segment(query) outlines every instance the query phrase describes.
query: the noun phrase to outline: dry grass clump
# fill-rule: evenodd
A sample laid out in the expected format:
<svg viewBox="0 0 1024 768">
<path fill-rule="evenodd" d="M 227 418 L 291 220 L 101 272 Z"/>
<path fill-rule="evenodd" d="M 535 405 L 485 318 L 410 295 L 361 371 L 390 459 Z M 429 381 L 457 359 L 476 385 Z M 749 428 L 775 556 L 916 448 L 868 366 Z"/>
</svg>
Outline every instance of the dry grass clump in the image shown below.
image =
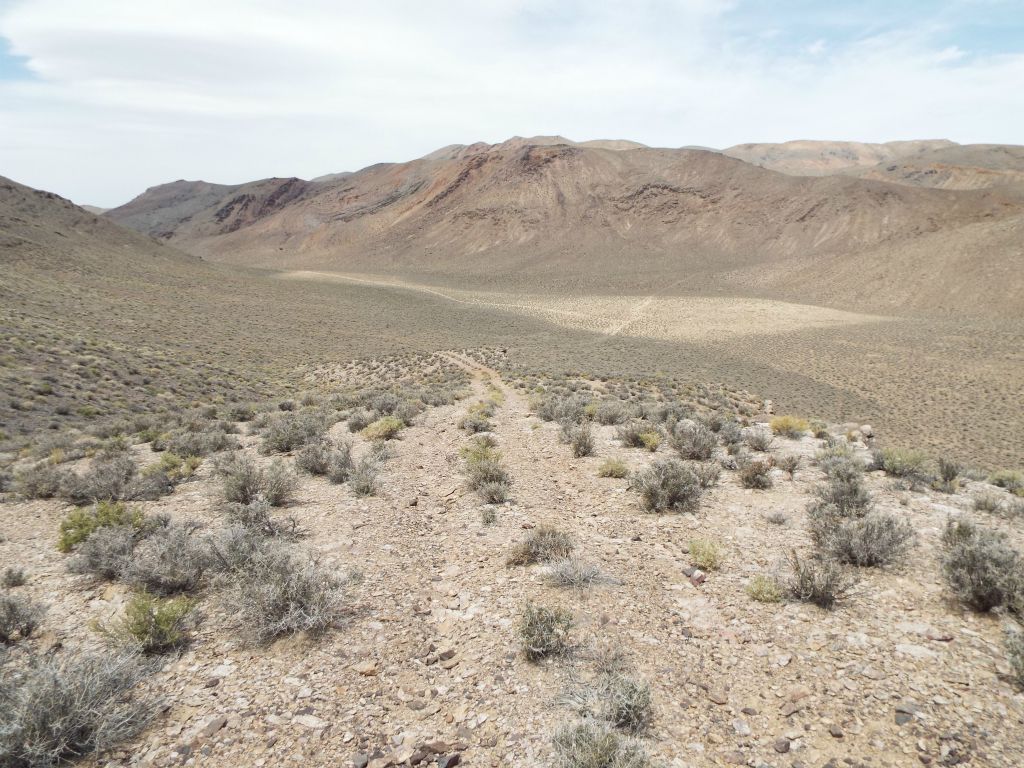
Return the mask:
<svg viewBox="0 0 1024 768">
<path fill-rule="evenodd" d="M 482 413 L 473 413 L 471 412 L 462 417 L 458 423 L 458 427 L 472 434 L 491 432 L 493 429 L 493 425 L 489 417 Z"/>
<path fill-rule="evenodd" d="M 1024 473 L 1019 471 L 1007 470 L 998 470 L 989 476 L 988 481 L 995 486 L 1003 488 L 1015 495 L 1024 496 Z"/>
<path fill-rule="evenodd" d="M 653 703 L 649 685 L 643 680 L 627 672 L 624 663 L 617 663 L 610 669 L 602 669 L 591 679 L 575 686 L 567 695 L 567 701 L 581 717 L 599 720 L 619 730 L 638 735 L 647 731 L 653 719 Z"/>
<path fill-rule="evenodd" d="M 597 403 L 587 406 L 586 410 L 596 423 L 603 425 L 617 425 L 626 421 L 632 414 L 631 410 L 621 401 L 617 399 L 603 399 Z"/>
<path fill-rule="evenodd" d="M 380 466 L 379 459 L 371 453 L 360 459 L 351 469 L 348 479 L 350 488 L 355 495 L 361 497 L 373 496 L 377 493 L 379 485 Z"/>
<path fill-rule="evenodd" d="M 978 525 L 966 519 L 949 520 L 942 538 L 944 549 L 941 559 L 942 574 L 953 593 L 963 602 L 976 611 L 984 612 L 1003 607 L 1019 613 L 1024 612 L 1024 563 L 1019 552 L 1008 543 L 1004 534 Z"/>
<path fill-rule="evenodd" d="M 131 559 L 139 532 L 129 525 L 117 525 L 99 528 L 77 547 L 75 557 L 68 563 L 68 569 L 74 573 L 86 574 L 107 580 L 116 580 L 121 576 Z"/>
<path fill-rule="evenodd" d="M 926 466 L 927 462 L 927 457 L 923 452 L 912 450 L 893 448 L 889 448 L 874 452 L 874 465 L 884 470 L 887 474 L 913 482 L 923 481 L 927 476 Z"/>
<path fill-rule="evenodd" d="M 642 746 L 636 740 L 623 736 L 607 725 L 585 720 L 580 722 L 564 726 L 556 731 L 552 740 L 555 751 L 555 768 L 650 768 L 651 762 Z"/>
<path fill-rule="evenodd" d="M 521 648 L 529 661 L 538 661 L 545 658 L 566 653 L 570 649 L 569 633 L 573 625 L 573 617 L 569 611 L 560 607 L 552 608 L 527 603 L 521 613 L 517 631 Z"/>
<path fill-rule="evenodd" d="M 155 713 L 155 703 L 134 694 L 133 690 L 149 670 L 135 654 L 64 653 L 32 658 L 25 667 L 6 665 L 0 679 L 0 692 L 5 705 L 0 708 L 0 755 L 6 768 L 48 768 L 91 753 L 106 751 L 133 737 L 143 729 Z"/>
<path fill-rule="evenodd" d="M 238 616 L 240 629 L 253 642 L 264 645 L 281 636 L 301 632 L 317 634 L 329 628 L 340 616 L 343 584 L 317 565 L 314 561 L 301 558 L 280 547 L 266 545 L 251 552 L 240 569 L 236 571 L 228 596 L 228 604 Z"/>
<path fill-rule="evenodd" d="M 792 572 L 786 587 L 790 595 L 797 600 L 812 603 L 824 609 L 831 609 L 839 601 L 848 595 L 855 583 L 852 577 L 847 575 L 839 564 L 832 560 L 801 558 L 793 551 L 790 560 Z"/>
<path fill-rule="evenodd" d="M 566 396 L 555 394 L 551 394 L 540 400 L 535 406 L 534 410 L 538 417 L 545 421 L 551 421 L 579 423 L 586 419 L 589 400 L 576 394 Z"/>
<path fill-rule="evenodd" d="M 745 434 L 745 442 L 750 449 L 757 452 L 766 452 L 770 450 L 774 441 L 772 433 L 761 428 L 754 427 L 747 430 Z"/>
<path fill-rule="evenodd" d="M 811 424 L 806 420 L 802 418 L 790 415 L 782 415 L 771 419 L 769 425 L 774 434 L 793 439 L 799 439 L 811 429 Z"/>
<path fill-rule="evenodd" d="M 546 574 L 547 581 L 553 585 L 581 590 L 598 583 L 606 582 L 608 579 L 596 564 L 586 562 L 576 557 L 567 557 L 551 563 Z"/>
<path fill-rule="evenodd" d="M 304 445 L 295 455 L 295 468 L 301 472 L 316 476 L 323 476 L 328 473 L 334 448 L 333 443 L 327 438 Z"/>
<path fill-rule="evenodd" d="M 30 637 L 38 627 L 45 612 L 45 607 L 27 598 L 16 595 L 4 594 L 0 596 L 0 643 L 6 645 Z"/>
<path fill-rule="evenodd" d="M 128 647 L 148 655 L 164 653 L 178 649 L 187 643 L 195 603 L 192 599 L 185 597 L 162 599 L 143 592 L 132 597 L 126 606 L 124 615 L 113 622 L 97 625 L 98 630 L 116 644 Z"/>
<path fill-rule="evenodd" d="M 295 518 L 277 519 L 271 515 L 271 506 L 265 501 L 254 501 L 247 505 L 236 503 L 228 503 L 223 506 L 223 512 L 230 525 L 251 531 L 255 535 L 266 537 L 276 537 L 295 538 L 301 535 Z"/>
<path fill-rule="evenodd" d="M 19 470 L 14 473 L 13 485 L 14 491 L 25 498 L 34 499 L 44 499 L 58 496 L 67 473 L 60 468 L 48 462 L 44 461 Z"/>
<path fill-rule="evenodd" d="M 467 446 L 462 449 L 461 453 L 464 459 L 467 483 L 486 503 L 503 503 L 510 497 L 511 478 L 501 463 L 501 454 L 496 448 L 493 440 L 478 436 Z"/>
<path fill-rule="evenodd" d="M 716 570 L 721 567 L 723 560 L 723 554 L 720 545 L 715 540 L 701 538 L 691 540 L 688 545 L 691 563 L 704 570 Z"/>
<path fill-rule="evenodd" d="M 689 468 L 677 459 L 667 459 L 653 462 L 649 467 L 632 474 L 629 486 L 640 495 L 641 505 L 644 510 L 652 512 L 677 511 L 689 511 L 695 509 L 703 491 L 698 478 Z"/>
<path fill-rule="evenodd" d="M 398 417 L 391 415 L 387 415 L 378 419 L 361 430 L 360 434 L 367 440 L 376 441 L 390 440 L 396 438 L 401 431 L 405 427 L 405 423 Z"/>
<path fill-rule="evenodd" d="M 711 458 L 718 443 L 718 437 L 709 427 L 698 421 L 691 421 L 687 420 L 678 423 L 672 431 L 670 437 L 670 445 L 685 459 L 704 461 Z"/>
<path fill-rule="evenodd" d="M 544 563 L 568 557 L 575 548 L 575 543 L 570 534 L 548 525 L 542 525 L 533 529 L 520 541 L 515 545 L 507 560 L 507 565 L 528 565 L 538 563 Z"/>
<path fill-rule="evenodd" d="M 628 476 L 629 472 L 628 464 L 619 459 L 611 458 L 607 458 L 600 465 L 597 473 L 599 477 L 624 478 Z"/>
<path fill-rule="evenodd" d="M 939 475 L 932 484 L 934 489 L 947 493 L 955 493 L 959 487 L 959 476 L 962 470 L 961 465 L 957 462 L 947 458 L 943 457 L 938 459 L 937 463 L 939 471 Z"/>
<path fill-rule="evenodd" d="M 1024 630 L 1018 626 L 1011 629 L 1008 627 L 1005 631 L 1005 643 L 1008 661 L 1015 681 L 1020 687 L 1024 688 Z"/>
<path fill-rule="evenodd" d="M 750 597 L 757 602 L 768 603 L 775 603 L 780 602 L 783 596 L 783 590 L 777 579 L 763 574 L 756 574 L 747 585 L 745 590 Z"/>
<path fill-rule="evenodd" d="M 787 474 L 788 478 L 792 480 L 801 463 L 801 457 L 796 454 L 786 454 L 775 458 L 775 466 Z"/>
<path fill-rule="evenodd" d="M 742 487 L 751 489 L 766 490 L 773 487 L 773 483 L 770 473 L 772 464 L 770 460 L 747 460 L 741 465 L 739 473 L 739 479 Z"/>
<path fill-rule="evenodd" d="M 661 444 L 662 435 L 658 428 L 651 423 L 639 420 L 632 420 L 616 428 L 616 437 L 625 447 L 642 448 L 654 453 Z"/>
<path fill-rule="evenodd" d="M 721 468 L 717 463 L 695 462 L 687 462 L 685 465 L 697 478 L 699 484 L 702 489 L 712 488 L 718 484 L 721 474 Z"/>
</svg>

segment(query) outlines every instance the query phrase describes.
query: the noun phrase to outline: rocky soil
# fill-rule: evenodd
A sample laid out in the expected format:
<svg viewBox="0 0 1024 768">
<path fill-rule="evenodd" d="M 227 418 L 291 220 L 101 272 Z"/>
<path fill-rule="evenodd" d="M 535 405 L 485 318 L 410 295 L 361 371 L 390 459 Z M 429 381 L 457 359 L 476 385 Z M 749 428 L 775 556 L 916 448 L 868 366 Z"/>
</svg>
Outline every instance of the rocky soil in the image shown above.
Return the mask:
<svg viewBox="0 0 1024 768">
<path fill-rule="evenodd" d="M 821 441 L 776 439 L 773 452 L 804 457 L 792 480 L 775 469 L 772 490 L 743 490 L 734 472 L 725 471 L 694 514 L 644 514 L 625 480 L 597 477 L 597 467 L 612 456 L 637 469 L 660 455 L 620 446 L 613 427 L 596 427 L 597 456 L 575 459 L 559 438 L 559 426 L 536 418 L 523 394 L 478 363 L 458 358 L 472 373 L 477 399 L 491 382 L 505 394 L 492 430 L 513 480 L 513 500 L 496 508 L 496 521 L 485 525 L 481 500 L 465 486 L 458 450 L 471 438 L 456 426 L 470 401 L 429 409 L 393 443 L 377 497 L 356 498 L 348 488 L 305 476 L 295 502 L 285 511 L 310 533 L 303 543 L 328 569 L 361 575 L 349 585 L 344 617 L 324 637 L 290 637 L 264 649 L 243 644 L 232 628 L 232 608 L 212 592 L 201 603 L 203 617 L 191 645 L 147 682 L 166 707 L 138 741 L 96 759 L 96 764 L 152 766 L 381 766 L 402 765 L 530 766 L 551 764 L 551 732 L 575 718 L 563 696 L 603 649 L 620 648 L 652 688 L 655 722 L 643 742 L 657 762 L 666 766 L 908 766 L 935 765 L 1008 766 L 1024 764 L 1024 695 L 1009 678 L 999 617 L 969 613 L 946 593 L 937 568 L 938 538 L 949 516 L 964 514 L 983 484 L 968 483 L 957 493 L 895 491 L 881 472 L 868 475 L 879 506 L 908 517 L 920 538 L 902 568 L 860 570 L 856 592 L 831 612 L 803 603 L 759 604 L 744 591 L 752 576 L 784 570 L 788 552 L 809 548 L 804 509 L 822 473 L 811 461 Z M 36 648 L 71 649 L 100 643 L 89 623 L 119 614 L 127 589 L 70 574 L 53 543 L 66 505 L 57 501 L 9 501 L 0 506 L 0 564 L 25 567 L 29 583 L 17 590 L 50 605 Z M 581 559 L 596 564 L 609 579 L 583 590 L 562 589 L 546 580 L 544 566 L 506 566 L 512 542 L 545 522 L 573 534 Z M 514 627 L 525 601 L 571 609 L 573 653 L 537 664 L 525 660 Z M 196 479 L 144 509 L 217 525 L 219 486 L 207 461 Z M 694 579 L 688 547 L 694 537 L 715 539 L 726 554 L 721 568 Z M 985 523 L 1004 529 L 1021 547 L 1021 522 L 990 517 Z M 257 437 L 242 437 L 243 448 L 261 461 Z M 369 448 L 356 436 L 357 454 Z"/>
</svg>

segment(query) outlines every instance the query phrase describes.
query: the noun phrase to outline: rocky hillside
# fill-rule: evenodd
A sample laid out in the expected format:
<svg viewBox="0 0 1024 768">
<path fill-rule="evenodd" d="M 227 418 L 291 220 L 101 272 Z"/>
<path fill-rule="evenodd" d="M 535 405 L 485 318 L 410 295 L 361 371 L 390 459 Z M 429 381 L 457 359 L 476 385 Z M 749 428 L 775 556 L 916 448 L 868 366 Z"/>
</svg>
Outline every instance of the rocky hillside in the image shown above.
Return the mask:
<svg viewBox="0 0 1024 768">
<path fill-rule="evenodd" d="M 1017 262 L 1024 205 L 1015 194 L 1002 189 L 959 191 L 920 188 L 841 176 L 813 178 L 785 176 L 715 152 L 581 144 L 549 136 L 541 139 L 514 139 L 499 145 L 451 146 L 409 163 L 380 165 L 314 182 L 272 179 L 232 188 L 185 181 L 154 188 L 106 216 L 210 259 L 264 267 L 394 274 L 460 283 L 579 288 L 626 293 L 683 290 L 749 292 L 863 309 L 988 313 L 1018 311 L 1024 298 Z"/>
</svg>

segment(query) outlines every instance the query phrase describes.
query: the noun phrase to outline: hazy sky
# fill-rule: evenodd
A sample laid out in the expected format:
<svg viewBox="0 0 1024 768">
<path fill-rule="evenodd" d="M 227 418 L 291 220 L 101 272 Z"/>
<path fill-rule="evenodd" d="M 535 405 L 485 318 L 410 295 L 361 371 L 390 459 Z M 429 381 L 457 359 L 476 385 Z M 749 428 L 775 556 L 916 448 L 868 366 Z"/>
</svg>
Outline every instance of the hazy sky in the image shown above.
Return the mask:
<svg viewBox="0 0 1024 768">
<path fill-rule="evenodd" d="M 627 2 L 559 0 L 439 0 L 351 2 L 329 0 L 0 0 L 0 174 L 87 203 L 108 206 L 123 203 L 149 186 L 181 178 L 231 183 L 271 176 L 306 177 L 417 157 L 448 143 L 498 142 L 513 135 L 560 134 L 574 139 L 627 138 L 658 146 L 726 146 L 743 142 L 810 138 L 876 141 L 946 137 L 961 142 L 1024 143 L 1024 0 L 732 0 L 634 0 Z"/>
</svg>

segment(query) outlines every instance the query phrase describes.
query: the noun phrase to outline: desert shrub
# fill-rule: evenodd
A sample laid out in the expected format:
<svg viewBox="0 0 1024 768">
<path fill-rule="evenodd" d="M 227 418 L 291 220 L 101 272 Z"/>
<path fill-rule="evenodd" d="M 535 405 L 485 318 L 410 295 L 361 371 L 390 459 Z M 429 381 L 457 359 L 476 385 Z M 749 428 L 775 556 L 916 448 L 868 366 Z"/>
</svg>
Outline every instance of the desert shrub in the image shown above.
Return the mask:
<svg viewBox="0 0 1024 768">
<path fill-rule="evenodd" d="M 811 506 L 811 510 L 817 509 L 830 508 L 831 513 L 845 517 L 859 517 L 868 513 L 873 508 L 873 501 L 870 493 L 864 485 L 864 480 L 860 465 L 849 462 L 841 462 L 831 466 L 832 471 L 828 482 L 817 487 L 815 491 L 816 500 Z"/>
<path fill-rule="evenodd" d="M 368 440 L 389 440 L 394 439 L 405 426 L 403 422 L 394 416 L 382 416 L 361 431 L 361 435 Z"/>
<path fill-rule="evenodd" d="M 486 459 L 493 459 L 500 460 L 500 453 L 496 450 L 497 446 L 497 442 L 493 435 L 487 434 L 481 434 L 473 437 L 468 444 L 462 447 L 459 452 L 461 457 L 468 463 Z"/>
<path fill-rule="evenodd" d="M 13 485 L 16 492 L 23 497 L 32 499 L 39 498 L 52 498 L 58 495 L 67 475 L 66 471 L 47 462 L 39 462 L 26 468 L 21 469 L 15 472 Z"/>
<path fill-rule="evenodd" d="M 472 434 L 487 432 L 493 431 L 493 425 L 488 417 L 482 413 L 470 413 L 462 417 L 458 423 L 459 428 L 463 429 Z"/>
<path fill-rule="evenodd" d="M 776 579 L 763 574 L 757 574 L 751 579 L 746 588 L 747 593 L 754 601 L 765 603 L 778 603 L 782 598 L 783 594 L 782 587 Z"/>
<path fill-rule="evenodd" d="M 876 463 L 889 475 L 910 480 L 919 480 L 926 476 L 926 469 L 927 457 L 922 452 L 902 449 L 892 448 L 888 449 L 882 449 L 876 459 Z"/>
<path fill-rule="evenodd" d="M 537 406 L 535 410 L 538 417 L 545 421 L 568 421 L 574 423 L 579 423 L 585 420 L 588 401 L 577 395 L 568 396 L 550 395 L 542 400 Z"/>
<path fill-rule="evenodd" d="M 83 542 L 78 546 L 75 556 L 68 564 L 69 570 L 75 573 L 92 575 L 102 579 L 113 580 L 121 577 L 131 560 L 138 535 L 137 529 L 129 525 L 114 525 L 98 528 Z"/>
<path fill-rule="evenodd" d="M 294 472 L 279 460 L 275 460 L 262 472 L 261 493 L 263 500 L 274 507 L 284 506 L 291 500 L 298 485 L 298 479 Z"/>
<path fill-rule="evenodd" d="M 717 432 L 719 438 L 724 446 L 736 445 L 742 442 L 743 438 L 743 434 L 741 426 L 737 422 L 730 420 L 722 421 Z"/>
<path fill-rule="evenodd" d="M 283 412 L 291 412 L 295 410 L 296 404 L 294 400 L 289 399 L 279 402 L 278 409 Z"/>
<path fill-rule="evenodd" d="M 788 522 L 788 515 L 783 511 L 779 510 L 775 510 L 770 512 L 766 513 L 765 518 L 770 524 L 781 526 Z"/>
<path fill-rule="evenodd" d="M 378 485 L 378 480 L 380 471 L 378 462 L 371 456 L 365 456 L 352 468 L 349 478 L 349 485 L 353 493 L 361 497 L 376 495 Z"/>
<path fill-rule="evenodd" d="M 984 492 L 973 497 L 973 506 L 976 511 L 983 511 L 991 513 L 999 512 L 1004 507 L 1003 498 L 998 493 Z"/>
<path fill-rule="evenodd" d="M 238 571 L 228 598 L 233 611 L 237 613 L 242 631 L 257 644 L 266 644 L 281 636 L 301 632 L 318 634 L 330 627 L 340 614 L 342 594 L 341 583 L 311 560 L 302 559 L 279 547 L 266 547 L 252 552 L 242 568 Z"/>
<path fill-rule="evenodd" d="M 603 461 L 600 466 L 597 473 L 599 477 L 623 478 L 627 477 L 629 473 L 629 469 L 625 462 L 621 460 L 612 458 L 608 458 Z"/>
<path fill-rule="evenodd" d="M 544 658 L 565 653 L 569 648 L 569 632 L 574 624 L 570 611 L 558 607 L 550 608 L 529 603 L 523 608 L 517 630 L 521 647 L 528 661 L 537 661 Z"/>
<path fill-rule="evenodd" d="M 1007 628 L 1005 631 L 1005 643 L 1007 655 L 1007 659 L 1010 665 L 1011 671 L 1018 686 L 1024 687 L 1024 631 L 1019 626 L 1013 629 Z"/>
<path fill-rule="evenodd" d="M 699 460 L 706 460 L 711 458 L 718 443 L 718 437 L 707 426 L 700 422 L 694 421 L 684 421 L 677 424 L 670 437 L 671 444 L 684 459 Z"/>
<path fill-rule="evenodd" d="M 134 654 L 91 654 L 65 653 L 32 658 L 27 668 L 19 669 L 9 666 L 0 680 L 0 690 L 4 695 L 5 706 L 0 707 L 0 755 L 6 768 L 49 768 L 81 756 L 110 749 L 140 733 L 155 712 L 154 703 L 135 696 L 133 690 L 149 671 Z"/>
<path fill-rule="evenodd" d="M 748 447 L 752 450 L 758 452 L 766 452 L 771 449 L 773 442 L 773 437 L 771 433 L 763 429 L 757 428 L 752 428 L 746 432 L 745 441 Z"/>
<path fill-rule="evenodd" d="M 839 562 L 865 567 L 888 565 L 901 559 L 915 542 L 916 535 L 912 526 L 908 521 L 889 512 L 873 511 L 858 517 L 847 517 L 834 513 L 834 507 L 814 507 L 809 512 L 809 529 L 815 544 L 824 552 Z"/>
<path fill-rule="evenodd" d="M 854 582 L 834 560 L 801 558 L 793 551 L 790 561 L 792 572 L 787 587 L 791 596 L 800 601 L 812 603 L 824 609 L 831 609 L 839 601 L 849 594 Z"/>
<path fill-rule="evenodd" d="M 0 586 L 9 589 L 22 586 L 26 583 L 26 575 L 24 569 L 18 567 L 10 566 L 5 568 L 0 578 Z"/>
<path fill-rule="evenodd" d="M 476 488 L 478 494 L 485 503 L 492 504 L 503 504 L 511 498 L 511 487 L 509 483 L 504 481 L 488 481 Z"/>
<path fill-rule="evenodd" d="M 243 504 L 249 504 L 258 499 L 262 490 L 263 474 L 253 459 L 243 453 L 239 452 L 229 456 L 217 463 L 216 469 L 222 480 L 222 494 L 225 501 Z"/>
<path fill-rule="evenodd" d="M 599 424 L 606 425 L 617 425 L 622 423 L 628 419 L 630 415 L 630 411 L 620 400 L 614 399 L 606 399 L 594 404 L 592 415 L 593 419 Z"/>
<path fill-rule="evenodd" d="M 950 520 L 943 534 L 944 551 L 941 557 L 941 567 L 946 582 L 957 597 L 974 610 L 983 612 L 1002 607 L 1020 612 L 1024 607 L 1024 564 L 1020 555 L 1007 541 L 1004 535 L 996 531 L 978 526 L 969 520 Z"/>
<path fill-rule="evenodd" d="M 375 412 L 364 409 L 358 409 L 351 413 L 346 423 L 350 432 L 354 433 L 359 432 L 367 427 L 379 417 Z"/>
<path fill-rule="evenodd" d="M 570 446 L 573 456 L 577 458 L 592 456 L 595 450 L 593 434 L 589 423 L 584 422 L 578 425 L 570 425 L 566 437 L 566 441 Z"/>
<path fill-rule="evenodd" d="M 128 583 L 138 588 L 160 595 L 167 595 L 193 591 L 199 587 L 203 576 L 210 564 L 210 552 L 206 540 L 197 534 L 198 526 L 190 523 L 173 523 L 159 529 L 138 543 L 121 576 Z"/>
<path fill-rule="evenodd" d="M 515 545 L 507 561 L 508 565 L 526 565 L 556 560 L 568 557 L 576 546 L 570 534 L 548 525 L 541 525 L 531 530 L 521 541 Z"/>
<path fill-rule="evenodd" d="M 765 490 L 772 488 L 773 482 L 770 474 L 771 464 L 769 461 L 759 460 L 748 460 L 740 467 L 739 478 L 741 484 L 744 488 Z"/>
<path fill-rule="evenodd" d="M 669 510 L 690 510 L 695 508 L 702 492 L 699 480 L 694 473 L 681 462 L 674 458 L 655 462 L 648 467 L 631 475 L 630 485 L 640 496 L 642 509 L 653 512 L 661 512 Z"/>
<path fill-rule="evenodd" d="M 483 525 L 488 526 L 495 524 L 497 521 L 497 511 L 492 507 L 488 506 L 481 509 L 481 521 Z"/>
<path fill-rule="evenodd" d="M 295 460 L 295 465 L 298 470 L 313 475 L 326 475 L 330 465 L 333 446 L 330 441 L 325 439 L 307 444 L 296 453 Z"/>
<path fill-rule="evenodd" d="M 142 528 L 144 516 L 141 510 L 121 502 L 102 501 L 87 509 L 76 509 L 67 514 L 59 525 L 58 549 L 62 552 L 69 552 L 86 540 L 99 528 L 114 526 L 127 526 L 137 531 Z"/>
<path fill-rule="evenodd" d="M 661 434 L 653 424 L 638 420 L 632 420 L 619 426 L 616 431 L 616 436 L 625 447 L 643 448 L 652 452 L 656 451 L 661 441 Z"/>
<path fill-rule="evenodd" d="M 637 741 L 621 735 L 609 726 L 588 720 L 561 727 L 555 733 L 552 740 L 555 751 L 555 768 L 650 768 L 651 762 L 643 748 Z"/>
<path fill-rule="evenodd" d="M 807 420 L 791 415 L 783 415 L 771 419 L 770 424 L 770 428 L 774 434 L 793 439 L 799 439 L 812 428 Z"/>
<path fill-rule="evenodd" d="M 368 401 L 368 406 L 371 410 L 383 415 L 391 415 L 399 406 L 401 402 L 398 396 L 391 392 L 380 392 L 372 394 Z"/>
<path fill-rule="evenodd" d="M 236 422 L 248 422 L 254 419 L 256 414 L 254 407 L 250 404 L 236 404 L 229 409 L 228 414 L 229 419 Z"/>
<path fill-rule="evenodd" d="M 411 426 L 418 415 L 424 411 L 425 405 L 421 400 L 403 400 L 394 411 L 392 415 L 399 419 L 406 426 Z"/>
<path fill-rule="evenodd" d="M 653 718 L 653 704 L 649 686 L 645 681 L 626 672 L 623 665 L 616 662 L 610 668 L 603 664 L 597 675 L 591 680 L 577 687 L 568 694 L 567 701 L 578 714 L 589 719 L 594 718 L 618 729 L 633 734 L 641 734 L 648 729 Z"/>
<path fill-rule="evenodd" d="M 135 464 L 126 454 L 107 460 L 94 460 L 90 468 L 82 475 L 68 474 L 61 488 L 61 494 L 74 503 L 83 503 L 93 501 L 122 499 L 126 496 L 125 492 L 136 471 Z"/>
<path fill-rule="evenodd" d="M 352 447 L 350 443 L 345 442 L 338 445 L 336 449 L 331 453 L 327 469 L 327 476 L 330 482 L 337 484 L 347 482 L 351 476 L 354 469 L 354 462 L 351 451 Z"/>
<path fill-rule="evenodd" d="M 247 505 L 235 503 L 229 503 L 223 506 L 224 515 L 231 526 L 245 529 L 251 531 L 255 535 L 266 537 L 282 536 L 287 537 L 296 537 L 301 534 L 297 527 L 297 523 L 292 517 L 284 520 L 275 519 L 271 514 L 271 505 L 263 501 L 254 501 Z"/>
<path fill-rule="evenodd" d="M 1024 473 L 1019 471 L 1003 470 L 999 470 L 989 475 L 989 483 L 1005 489 L 1016 495 L 1020 495 L 1024 494 Z"/>
<path fill-rule="evenodd" d="M 689 542 L 689 548 L 690 560 L 696 566 L 704 570 L 716 570 L 720 568 L 723 561 L 723 557 L 720 545 L 715 541 L 708 539 L 694 539 Z"/>
<path fill-rule="evenodd" d="M 204 456 L 228 450 L 235 450 L 238 446 L 238 442 L 233 436 L 221 430 L 204 430 L 200 431 L 180 431 L 173 433 L 164 441 L 153 441 L 153 450 L 166 450 L 182 456 Z"/>
<path fill-rule="evenodd" d="M 959 485 L 958 478 L 961 471 L 961 466 L 955 461 L 944 457 L 938 459 L 939 476 L 933 484 L 934 489 L 949 493 L 955 493 Z"/>
<path fill-rule="evenodd" d="M 271 422 L 264 431 L 261 452 L 265 454 L 291 452 L 307 444 L 323 440 L 327 428 L 326 419 L 320 414 L 298 412 L 283 414 Z"/>
<path fill-rule="evenodd" d="M 721 470 L 720 466 L 714 463 L 696 462 L 689 462 L 685 465 L 696 477 L 701 488 L 706 489 L 713 487 L 717 485 L 721 475 Z"/>
<path fill-rule="evenodd" d="M 598 566 L 584 561 L 576 557 L 566 557 L 551 563 L 546 574 L 547 581 L 557 586 L 578 589 L 583 589 L 589 586 L 607 580 Z"/>
<path fill-rule="evenodd" d="M 30 637 L 38 627 L 45 612 L 45 607 L 25 597 L 7 594 L 0 594 L 0 643 L 7 644 Z"/>
<path fill-rule="evenodd" d="M 194 601 L 186 597 L 161 599 L 143 592 L 132 597 L 126 606 L 122 617 L 112 622 L 98 625 L 98 629 L 115 643 L 135 649 L 145 654 L 160 654 L 179 648 L 187 642 L 190 622 L 195 605 Z"/>
<path fill-rule="evenodd" d="M 795 454 L 786 454 L 775 459 L 776 466 L 787 474 L 790 479 L 793 479 L 795 472 L 799 468 L 801 460 L 799 455 Z"/>
<path fill-rule="evenodd" d="M 501 464 L 500 455 L 495 451 L 491 450 L 487 452 L 478 452 L 467 456 L 465 465 L 468 487 L 478 491 L 486 485 L 496 483 L 511 487 L 511 479 L 508 473 Z"/>
<path fill-rule="evenodd" d="M 190 456 L 184 457 L 169 451 L 162 454 L 159 461 L 146 467 L 142 472 L 142 476 L 151 476 L 162 475 L 174 484 L 192 478 L 202 462 L 201 456 Z"/>
</svg>

